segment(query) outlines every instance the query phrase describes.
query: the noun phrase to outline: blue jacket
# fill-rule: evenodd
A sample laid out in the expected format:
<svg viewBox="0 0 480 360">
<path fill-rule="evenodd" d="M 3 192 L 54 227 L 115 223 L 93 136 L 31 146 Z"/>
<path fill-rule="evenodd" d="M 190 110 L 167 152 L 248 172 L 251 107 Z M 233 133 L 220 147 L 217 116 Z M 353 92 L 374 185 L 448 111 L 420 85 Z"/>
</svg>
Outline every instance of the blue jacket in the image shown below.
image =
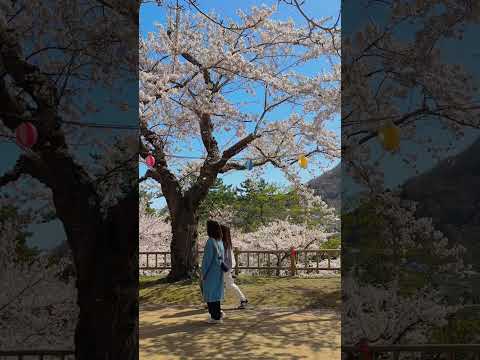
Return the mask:
<svg viewBox="0 0 480 360">
<path fill-rule="evenodd" d="M 224 250 L 222 241 L 219 241 L 209 238 L 205 246 L 202 263 L 203 287 L 203 297 L 205 302 L 210 302 L 223 301 L 224 297 L 224 274 L 220 265 L 223 260 L 224 254 Z M 217 246 L 218 252 L 215 246 L 215 242 Z"/>
</svg>

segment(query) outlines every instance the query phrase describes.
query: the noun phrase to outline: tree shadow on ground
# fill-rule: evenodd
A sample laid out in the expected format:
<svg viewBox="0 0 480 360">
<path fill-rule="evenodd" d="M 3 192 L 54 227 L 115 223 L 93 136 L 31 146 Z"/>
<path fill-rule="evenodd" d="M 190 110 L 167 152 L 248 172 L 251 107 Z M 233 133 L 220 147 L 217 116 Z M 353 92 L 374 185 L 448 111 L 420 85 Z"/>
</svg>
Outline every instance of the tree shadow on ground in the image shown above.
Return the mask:
<svg viewBox="0 0 480 360">
<path fill-rule="evenodd" d="M 307 301 L 301 305 L 308 309 L 327 308 L 340 309 L 341 305 L 341 289 L 336 290 L 331 292 L 326 292 L 319 289 L 298 288 L 294 289 L 302 293 Z"/>
<path fill-rule="evenodd" d="M 175 318 L 188 317 L 194 315 L 200 315 L 205 314 L 205 309 L 194 309 L 190 310 L 187 310 L 179 311 L 175 313 L 171 314 L 167 314 L 162 317 L 164 318 Z"/>
<path fill-rule="evenodd" d="M 300 309 L 293 311 L 282 309 L 251 309 L 243 311 L 234 311 L 224 308 L 227 316 L 223 324 L 211 325 L 206 323 L 207 314 L 205 310 L 197 307 L 177 308 L 157 306 L 157 311 L 152 304 L 148 309 L 142 308 L 140 316 L 140 351 L 142 359 L 210 359 L 214 358 L 238 360 L 243 359 L 255 360 L 264 359 L 294 360 L 307 359 L 331 359 L 340 358 L 340 316 L 338 312 L 323 310 L 308 311 Z"/>
<path fill-rule="evenodd" d="M 292 307 L 325 308 L 338 309 L 341 303 L 340 284 L 340 278 L 316 279 L 290 278 L 267 278 L 243 277 L 238 284 L 251 303 L 264 307 Z M 148 282 L 148 288 L 142 288 L 140 294 L 140 303 L 145 304 L 152 303 L 156 304 L 175 305 L 201 306 L 202 300 L 198 282 L 193 281 L 183 281 L 174 283 L 162 283 Z M 232 292 L 226 291 L 225 304 L 229 306 L 238 305 L 238 300 Z"/>
<path fill-rule="evenodd" d="M 178 285 L 182 285 L 186 286 L 194 284 L 198 284 L 198 280 L 184 280 L 176 282 L 172 282 L 166 277 L 158 277 L 160 278 L 146 279 L 142 280 L 139 285 L 139 289 L 145 289 L 153 287 L 160 285 L 166 285 L 166 286 L 170 285 L 174 286 Z"/>
<path fill-rule="evenodd" d="M 166 277 L 162 277 L 158 278 L 155 277 L 155 278 L 144 280 L 139 282 L 139 288 L 142 289 L 148 288 L 162 284 L 167 284 L 168 282 L 167 278 Z"/>
</svg>

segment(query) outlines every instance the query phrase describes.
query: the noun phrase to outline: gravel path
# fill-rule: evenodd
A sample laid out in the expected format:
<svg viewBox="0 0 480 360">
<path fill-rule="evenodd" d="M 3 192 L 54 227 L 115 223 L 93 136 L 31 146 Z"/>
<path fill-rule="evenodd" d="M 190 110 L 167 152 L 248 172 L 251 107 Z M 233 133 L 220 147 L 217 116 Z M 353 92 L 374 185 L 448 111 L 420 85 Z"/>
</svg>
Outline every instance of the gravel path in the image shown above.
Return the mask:
<svg viewBox="0 0 480 360">
<path fill-rule="evenodd" d="M 330 309 L 318 309 L 310 310 L 287 308 L 269 308 L 238 310 L 225 307 L 226 317 L 223 324 L 212 325 L 205 323 L 208 315 L 206 309 L 196 306 L 178 306 L 142 305 L 140 309 L 140 360 L 212 359 L 251 360 L 267 359 L 290 360 L 310 359 L 327 360 L 340 359 L 340 314 Z"/>
</svg>

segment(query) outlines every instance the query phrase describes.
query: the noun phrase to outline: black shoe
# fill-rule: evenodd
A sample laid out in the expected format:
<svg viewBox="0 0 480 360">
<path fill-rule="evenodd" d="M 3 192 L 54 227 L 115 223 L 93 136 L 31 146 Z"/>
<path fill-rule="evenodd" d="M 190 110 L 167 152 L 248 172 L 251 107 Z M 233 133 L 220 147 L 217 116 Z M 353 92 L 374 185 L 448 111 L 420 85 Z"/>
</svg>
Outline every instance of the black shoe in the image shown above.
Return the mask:
<svg viewBox="0 0 480 360">
<path fill-rule="evenodd" d="M 247 304 L 248 304 L 248 299 L 244 299 L 246 300 L 243 300 L 240 302 L 240 306 L 237 308 L 241 309 L 245 309 Z"/>
</svg>

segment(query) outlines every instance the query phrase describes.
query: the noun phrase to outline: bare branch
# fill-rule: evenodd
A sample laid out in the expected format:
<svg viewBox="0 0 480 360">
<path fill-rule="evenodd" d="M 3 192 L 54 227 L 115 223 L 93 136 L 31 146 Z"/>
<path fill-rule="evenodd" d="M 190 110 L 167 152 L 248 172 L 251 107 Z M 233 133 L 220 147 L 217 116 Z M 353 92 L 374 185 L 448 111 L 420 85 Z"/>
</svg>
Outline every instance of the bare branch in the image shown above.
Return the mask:
<svg viewBox="0 0 480 360">
<path fill-rule="evenodd" d="M 203 16 L 209 20 L 222 28 L 226 30 L 228 30 L 240 35 L 242 34 L 242 32 L 248 29 L 255 28 L 261 22 L 260 20 L 255 22 L 255 23 L 248 26 L 241 27 L 237 26 L 227 26 L 222 23 L 224 22 L 213 18 L 213 17 L 209 15 L 198 7 L 195 0 L 187 0 L 187 2 L 191 5 Z"/>
</svg>

